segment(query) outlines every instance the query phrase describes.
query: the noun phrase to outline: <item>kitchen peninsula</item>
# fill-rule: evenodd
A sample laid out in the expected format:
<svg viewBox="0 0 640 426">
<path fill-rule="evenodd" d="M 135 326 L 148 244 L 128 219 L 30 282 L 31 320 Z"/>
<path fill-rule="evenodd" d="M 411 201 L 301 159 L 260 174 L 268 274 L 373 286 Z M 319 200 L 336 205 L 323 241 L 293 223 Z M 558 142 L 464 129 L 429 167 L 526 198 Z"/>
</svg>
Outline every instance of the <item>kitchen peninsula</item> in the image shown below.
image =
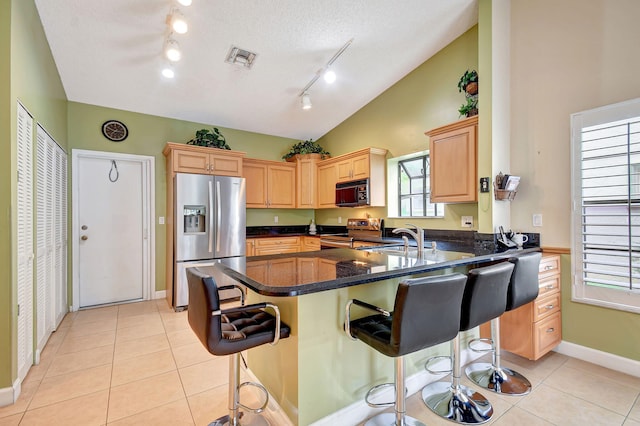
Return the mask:
<svg viewBox="0 0 640 426">
<path fill-rule="evenodd" d="M 510 250 L 505 252 L 481 255 L 468 252 L 458 252 L 426 249 L 422 255 L 371 251 L 335 248 L 327 250 L 245 258 L 244 268 L 221 263 L 215 266 L 199 268 L 215 277 L 230 277 L 248 287 L 248 302 L 269 301 L 279 306 L 283 320 L 291 327 L 291 336 L 274 346 L 265 345 L 249 351 L 248 362 L 251 369 L 295 424 L 308 425 L 362 399 L 370 386 L 393 381 L 393 360 L 379 354 L 367 346 L 348 339 L 343 330 L 344 309 L 348 299 L 357 298 L 392 310 L 398 283 L 408 277 L 457 272 L 466 273 L 469 268 L 486 263 L 503 260 L 539 249 Z M 448 354 L 448 344 L 417 352 L 407 357 L 407 377 L 421 371 L 426 359 L 435 354 Z M 477 330 L 472 330 L 465 337 L 477 337 Z M 366 312 L 354 311 L 355 315 L 362 315 Z M 428 327 L 438 324 L 424 324 Z"/>
</svg>

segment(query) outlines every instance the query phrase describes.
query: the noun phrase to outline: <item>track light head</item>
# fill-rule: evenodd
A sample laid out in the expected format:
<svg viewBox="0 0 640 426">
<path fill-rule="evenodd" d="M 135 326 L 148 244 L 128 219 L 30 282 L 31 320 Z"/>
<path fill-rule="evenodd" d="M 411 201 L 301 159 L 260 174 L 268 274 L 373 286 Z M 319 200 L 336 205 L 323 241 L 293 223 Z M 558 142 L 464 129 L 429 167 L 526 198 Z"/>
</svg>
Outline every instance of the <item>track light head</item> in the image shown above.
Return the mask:
<svg viewBox="0 0 640 426">
<path fill-rule="evenodd" d="M 335 82 L 336 80 L 336 75 L 334 71 L 330 68 L 328 68 L 325 72 L 323 76 L 324 80 L 328 83 L 331 84 Z"/>
<path fill-rule="evenodd" d="M 165 54 L 168 59 L 173 62 L 178 62 L 181 58 L 181 53 L 178 42 L 172 38 L 168 38 L 166 42 L 165 49 Z"/>
<path fill-rule="evenodd" d="M 311 100 L 309 94 L 305 92 L 302 96 L 301 99 L 302 108 L 303 110 L 307 110 L 312 108 L 312 105 Z"/>
<path fill-rule="evenodd" d="M 187 33 L 188 29 L 188 25 L 183 14 L 179 9 L 174 9 L 170 17 L 170 22 L 172 30 L 179 34 L 183 34 Z"/>
<path fill-rule="evenodd" d="M 168 79 L 172 79 L 175 77 L 175 73 L 173 65 L 171 63 L 167 63 L 163 68 L 161 72 L 163 76 L 164 77 Z"/>
<path fill-rule="evenodd" d="M 184 6 L 190 6 L 192 4 L 192 0 L 178 0 L 178 4 L 179 3 Z"/>
</svg>

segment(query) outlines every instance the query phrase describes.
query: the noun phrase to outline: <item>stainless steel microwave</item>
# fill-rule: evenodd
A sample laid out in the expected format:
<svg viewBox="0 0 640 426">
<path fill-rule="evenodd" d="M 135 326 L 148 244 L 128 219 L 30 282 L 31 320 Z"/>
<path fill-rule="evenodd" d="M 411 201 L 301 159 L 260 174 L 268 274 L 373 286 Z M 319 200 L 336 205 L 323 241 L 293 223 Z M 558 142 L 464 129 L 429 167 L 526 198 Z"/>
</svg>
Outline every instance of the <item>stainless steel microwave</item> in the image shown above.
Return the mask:
<svg viewBox="0 0 640 426">
<path fill-rule="evenodd" d="M 336 185 L 336 193 L 335 204 L 340 207 L 352 207 L 365 206 L 369 205 L 369 179 L 363 179 L 354 181 L 338 183 Z"/>
</svg>

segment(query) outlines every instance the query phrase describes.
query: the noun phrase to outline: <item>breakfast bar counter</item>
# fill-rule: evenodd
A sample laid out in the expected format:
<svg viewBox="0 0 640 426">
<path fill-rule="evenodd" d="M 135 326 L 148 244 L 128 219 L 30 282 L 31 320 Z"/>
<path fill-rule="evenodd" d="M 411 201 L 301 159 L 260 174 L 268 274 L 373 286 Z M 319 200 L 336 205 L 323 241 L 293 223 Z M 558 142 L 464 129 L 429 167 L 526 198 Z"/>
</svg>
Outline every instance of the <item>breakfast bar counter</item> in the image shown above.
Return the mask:
<svg viewBox="0 0 640 426">
<path fill-rule="evenodd" d="M 510 250 L 499 253 L 477 255 L 470 251 L 447 251 L 426 249 L 420 256 L 414 252 L 404 253 L 399 249 L 382 250 L 382 252 L 338 248 L 321 251 L 250 257 L 232 266 L 223 260 L 214 266 L 198 268 L 219 281 L 235 280 L 249 289 L 247 296 L 248 304 L 263 301 L 278 305 L 283 321 L 291 327 L 290 337 L 282 340 L 275 346 L 266 345 L 250 350 L 247 357 L 249 367 L 295 425 L 309 425 L 353 404 L 362 403 L 364 395 L 371 386 L 393 381 L 393 360 L 380 354 L 369 347 L 350 340 L 343 331 L 344 311 L 348 300 L 357 298 L 392 311 L 398 282 L 410 277 L 444 274 L 456 272 L 466 273 L 470 268 L 483 264 L 503 260 L 539 249 Z M 447 343 L 406 356 L 406 373 L 408 378 L 413 375 L 418 378 L 413 384 L 428 377 L 423 368 L 424 362 L 433 355 L 446 355 L 450 351 Z M 462 341 L 477 337 L 477 329 L 464 333 Z M 365 315 L 365 311 L 353 310 L 354 316 Z M 424 327 L 437 327 L 437 324 L 425 324 Z"/>
</svg>

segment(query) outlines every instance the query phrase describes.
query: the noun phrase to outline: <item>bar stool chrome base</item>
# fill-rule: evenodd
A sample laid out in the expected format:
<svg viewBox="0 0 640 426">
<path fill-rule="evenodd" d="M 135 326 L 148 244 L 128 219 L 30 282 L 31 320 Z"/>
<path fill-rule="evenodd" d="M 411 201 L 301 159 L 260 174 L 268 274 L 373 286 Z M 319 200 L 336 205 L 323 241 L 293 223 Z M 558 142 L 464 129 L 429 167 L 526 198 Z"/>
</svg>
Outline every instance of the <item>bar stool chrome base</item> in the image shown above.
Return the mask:
<svg viewBox="0 0 640 426">
<path fill-rule="evenodd" d="M 490 363 L 473 363 L 466 368 L 465 372 L 468 378 L 478 385 L 484 388 L 501 394 L 512 395 L 525 395 L 531 392 L 532 386 L 528 379 L 519 373 L 508 368 L 503 367 L 497 368 Z"/>
<path fill-rule="evenodd" d="M 226 415 L 219 418 L 208 424 L 208 426 L 271 426 L 268 420 L 263 417 L 264 416 L 248 413 L 240 412 L 238 417 L 233 424 L 230 420 L 230 416 Z"/>
<path fill-rule="evenodd" d="M 493 413 L 493 409 L 490 403 L 484 396 L 465 386 L 460 385 L 456 388 L 449 382 L 435 382 L 426 386 L 422 391 L 422 398 L 425 404 L 435 413 L 441 417 L 457 423 L 466 424 L 481 424 L 489 421 Z"/>
<path fill-rule="evenodd" d="M 404 415 L 402 425 L 398 425 L 396 422 L 396 413 L 383 413 L 373 417 L 366 422 L 365 426 L 417 426 L 427 426 L 415 418 Z"/>
</svg>

